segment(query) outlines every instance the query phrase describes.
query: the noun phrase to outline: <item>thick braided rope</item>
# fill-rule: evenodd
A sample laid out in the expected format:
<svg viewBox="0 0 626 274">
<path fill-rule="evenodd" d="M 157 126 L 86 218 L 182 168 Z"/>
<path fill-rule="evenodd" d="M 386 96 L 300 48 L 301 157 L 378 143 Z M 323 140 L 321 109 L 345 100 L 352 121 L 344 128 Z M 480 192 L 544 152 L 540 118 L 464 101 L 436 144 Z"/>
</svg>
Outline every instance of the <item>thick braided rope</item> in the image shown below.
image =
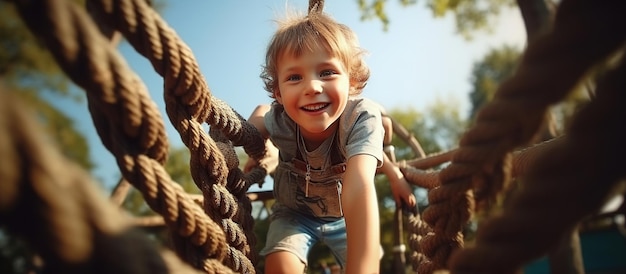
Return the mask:
<svg viewBox="0 0 626 274">
<path fill-rule="evenodd" d="M 0 222 L 5 225 L 9 233 L 23 238 L 43 260 L 45 273 L 118 273 L 122 274 L 161 273 L 200 273 L 166 251 L 159 253 L 155 245 L 144 236 L 131 228 L 130 221 L 119 209 L 105 198 L 104 194 L 82 169 L 62 156 L 57 147 L 41 134 L 42 129 L 36 124 L 33 113 L 27 113 L 18 99 L 5 90 L 0 90 L 0 153 L 4 161 L 0 168 Z M 228 273 L 229 269 L 222 265 L 215 273 Z"/>
<path fill-rule="evenodd" d="M 436 269 L 446 269 L 450 246 L 460 246 L 457 235 L 469 217 L 469 212 L 473 211 L 474 203 L 470 189 L 476 190 L 478 196 L 476 201 L 480 203 L 500 190 L 508 179 L 510 170 L 510 150 L 527 142 L 539 126 L 548 106 L 564 97 L 578 82 L 591 65 L 605 57 L 623 43 L 623 32 L 618 34 L 609 31 L 610 27 L 626 25 L 622 18 L 624 13 L 623 8 L 604 3 L 593 5 L 593 1 L 573 0 L 564 0 L 559 7 L 554 29 L 548 34 L 533 41 L 529 46 L 515 75 L 500 86 L 493 101 L 484 107 L 478 115 L 476 125 L 464 135 L 450 165 L 440 173 L 441 187 L 432 190 L 429 194 L 430 205 L 424 213 L 424 218 L 435 230 L 434 242 L 438 242 L 447 251 L 439 252 L 431 251 L 426 254 L 445 254 L 440 257 L 431 257 Z M 501 258 L 505 253 L 500 251 Z"/>
<path fill-rule="evenodd" d="M 224 234 L 219 225 L 209 219 L 193 201 L 189 199 L 180 186 L 172 181 L 161 165 L 162 159 L 149 157 L 162 154 L 154 153 L 164 149 L 145 145 L 148 133 L 165 132 L 160 123 L 152 121 L 159 117 L 154 104 L 148 100 L 134 100 L 131 98 L 148 98 L 145 88 L 140 81 L 98 32 L 84 11 L 65 1 L 47 1 L 35 4 L 28 1 L 17 1 L 21 14 L 30 28 L 46 41 L 51 51 L 65 72 L 88 92 L 89 105 L 94 122 L 107 148 L 115 155 L 122 174 L 141 191 L 151 208 L 162 215 L 170 227 L 195 245 L 200 246 L 205 258 L 216 258 L 220 260 L 226 256 L 227 250 Z M 134 113 L 129 101 L 151 111 L 141 112 L 147 114 L 135 119 L 127 113 Z M 151 144 L 163 144 L 167 142 L 151 142 Z M 148 140 L 162 140 L 156 137 Z M 147 151 L 141 151 L 145 146 Z"/>
<path fill-rule="evenodd" d="M 399 166 L 410 166 L 419 169 L 428 169 L 433 168 L 445 163 L 449 162 L 456 151 L 455 149 L 448 151 L 430 154 L 425 157 L 408 160 L 404 160 L 399 162 Z"/>
<path fill-rule="evenodd" d="M 420 264 L 427 263 L 427 258 L 423 251 L 421 240 L 432 232 L 430 226 L 421 219 L 419 214 L 410 214 L 408 218 L 408 228 L 409 236 L 408 241 L 411 252 L 410 257 L 412 268 L 416 272 Z"/>
<path fill-rule="evenodd" d="M 441 184 L 439 175 L 440 171 L 426 170 L 439 165 L 451 161 L 453 153 L 457 150 L 452 150 L 447 152 L 430 155 L 424 158 L 405 161 L 405 160 L 399 162 L 398 165 L 408 182 L 417 186 L 428 189 L 438 188 Z M 530 166 L 544 150 L 551 149 L 549 148 L 559 142 L 561 138 L 557 137 L 519 150 L 512 153 L 511 168 L 511 176 L 516 177 L 521 176 L 526 173 Z"/>
<path fill-rule="evenodd" d="M 308 11 L 310 13 L 315 13 L 315 12 L 319 13 L 323 12 L 324 4 L 324 0 L 309 0 Z"/>
<path fill-rule="evenodd" d="M 431 155 L 425 158 L 399 162 L 400 169 L 409 183 L 427 189 L 433 189 L 441 185 L 438 171 L 425 170 L 449 161 L 455 150 L 452 151 Z M 428 244 L 433 245 L 429 242 L 421 242 L 427 237 L 432 237 L 434 234 L 428 225 L 418 216 L 411 216 L 409 231 L 410 232 L 409 239 L 412 250 L 411 261 L 414 271 L 418 271 L 419 265 L 423 265 L 421 271 L 429 273 L 433 271 L 433 266 L 420 250 L 423 249 L 436 249 L 437 246 L 423 247 Z M 538 157 L 547 150 L 553 149 L 554 146 L 558 146 L 562 142 L 562 138 L 559 137 L 519 150 L 513 153 L 511 176 L 514 177 L 522 176 L 527 173 L 531 164 L 537 161 Z"/>
<path fill-rule="evenodd" d="M 106 22 L 122 33 L 135 49 L 139 53 L 150 60 L 156 72 L 164 78 L 165 95 L 167 111 L 174 126 L 181 131 L 189 130 L 177 128 L 192 125 L 180 125 L 180 120 L 189 120 L 195 123 L 207 122 L 213 127 L 220 129 L 236 146 L 242 146 L 251 157 L 262 158 L 264 151 L 264 143 L 257 130 L 224 102 L 211 96 L 208 86 L 200 73 L 200 70 L 191 50 L 180 38 L 172 28 L 143 0 L 98 0 L 93 3 L 94 9 Z M 181 132 L 181 138 L 185 139 L 185 134 Z M 172 104 L 167 102 L 173 100 Z"/>
<path fill-rule="evenodd" d="M 233 269 L 248 272 L 254 271 L 252 263 L 248 258 L 251 252 L 246 236 L 254 234 L 242 232 L 242 227 L 231 219 L 242 209 L 238 207 L 238 202 L 225 186 L 229 171 L 217 145 L 203 130 L 201 123 L 206 121 L 214 128 L 220 129 L 234 144 L 243 144 L 246 151 L 254 158 L 260 157 L 264 152 L 264 144 L 260 135 L 252 125 L 248 123 L 225 103 L 210 96 L 210 92 L 190 49 L 162 19 L 157 13 L 142 0 L 134 1 L 105 1 L 97 1 L 94 5 L 104 20 L 124 34 L 136 50 L 151 61 L 156 72 L 164 77 L 166 109 L 171 122 L 177 129 L 184 144 L 191 150 L 191 173 L 194 181 L 203 192 L 205 212 L 214 220 L 222 225 L 227 235 L 228 243 L 234 247 L 228 254 L 239 257 L 228 261 L 239 265 L 230 265 Z M 241 215 L 251 214 L 242 211 Z M 242 189 L 247 189 L 252 182 Z M 121 13 L 125 16 L 114 16 Z"/>
<path fill-rule="evenodd" d="M 598 83 L 597 97 L 576 116 L 567 135 L 549 150 L 544 151 L 530 167 L 520 191 L 515 193 L 505 205 L 501 214 L 483 224 L 477 235 L 475 247 L 461 251 L 453 256 L 449 262 L 454 273 L 511 273 L 526 263 L 541 256 L 561 238 L 563 234 L 571 230 L 586 217 L 593 213 L 597 213 L 610 197 L 615 188 L 622 189 L 626 175 L 623 164 L 623 158 L 626 151 L 622 143 L 626 138 L 626 125 L 623 120 L 626 115 L 626 61 L 622 59 L 621 66 L 607 74 L 605 80 Z"/>
<path fill-rule="evenodd" d="M 221 131 L 214 129 L 210 129 L 209 134 L 215 141 L 223 155 L 225 155 L 227 168 L 229 169 L 229 176 L 227 179 L 227 187 L 238 202 L 239 209 L 232 218 L 236 223 L 240 224 L 247 240 L 248 248 L 256 246 L 256 235 L 254 232 L 254 219 L 251 214 L 252 210 L 252 205 L 247 194 L 248 186 L 245 181 L 258 181 L 263 180 L 266 175 L 265 171 L 256 173 L 259 169 L 254 170 L 248 174 L 244 174 L 239 168 L 239 161 L 235 151 L 233 145 Z M 258 260 L 256 252 L 249 252 L 247 256 L 254 266 Z M 255 175 L 258 178 L 252 179 Z"/>
<path fill-rule="evenodd" d="M 205 203 L 205 210 L 216 222 L 221 223 L 227 233 L 231 235 L 229 242 L 245 255 L 233 261 L 240 262 L 244 265 L 230 266 L 234 269 L 251 270 L 253 265 L 245 258 L 251 252 L 240 226 L 230 220 L 235 213 L 237 204 L 227 189 L 224 188 L 227 171 L 225 167 L 224 160 L 217 147 L 204 132 L 200 124 L 203 120 L 208 120 L 212 127 L 220 129 L 236 142 L 245 144 L 244 149 L 254 157 L 258 157 L 264 149 L 263 143 L 255 128 L 243 120 L 240 116 L 224 103 L 212 98 L 189 49 L 151 8 L 143 1 L 102 1 L 94 4 L 105 20 L 122 32 L 138 51 L 151 60 L 156 71 L 165 78 L 165 96 L 168 115 L 180 134 L 183 141 L 191 150 L 191 172 L 194 180 L 205 196 L 205 201 L 213 201 L 213 203 Z M 238 257 L 241 252 L 233 251 L 228 253 Z M 123 14 L 123 17 L 115 17 L 114 14 Z M 255 136 L 258 142 L 251 142 Z"/>
<path fill-rule="evenodd" d="M 260 135 L 253 126 L 246 122 L 227 105 L 211 96 L 207 85 L 200 73 L 191 51 L 179 38 L 173 30 L 142 0 L 136 1 L 99 1 L 95 4 L 104 19 L 124 34 L 137 51 L 149 59 L 157 72 L 165 78 L 165 98 L 168 115 L 180 134 L 183 142 L 191 151 L 191 175 L 205 197 L 205 211 L 215 220 L 227 226 L 225 230 L 236 234 L 229 243 L 239 248 L 247 256 L 251 250 L 241 243 L 246 242 L 244 234 L 236 223 L 225 220 L 233 217 L 236 213 L 237 202 L 225 187 L 228 171 L 223 156 L 215 143 L 203 130 L 201 123 L 206 120 L 212 127 L 220 129 L 235 145 L 243 142 L 245 150 L 253 157 L 258 157 L 264 153 L 264 144 Z M 244 258 L 240 258 L 247 266 L 236 266 L 248 269 L 253 266 Z M 121 13 L 125 16 L 114 16 Z"/>
<path fill-rule="evenodd" d="M 426 254 L 424 254 L 424 250 L 430 250 L 424 247 L 423 239 L 427 237 L 432 237 L 432 228 L 417 214 L 412 214 L 409 216 L 408 233 L 409 233 L 408 237 L 409 247 L 411 251 L 410 257 L 412 269 L 417 272 L 421 264 L 423 270 L 429 269 L 432 265 Z M 431 189 L 439 186 L 438 173 L 430 171 L 424 171 L 411 166 L 407 166 L 405 162 L 400 163 L 400 169 L 407 181 L 422 188 Z M 430 269 L 428 273 L 433 272 Z"/>
</svg>

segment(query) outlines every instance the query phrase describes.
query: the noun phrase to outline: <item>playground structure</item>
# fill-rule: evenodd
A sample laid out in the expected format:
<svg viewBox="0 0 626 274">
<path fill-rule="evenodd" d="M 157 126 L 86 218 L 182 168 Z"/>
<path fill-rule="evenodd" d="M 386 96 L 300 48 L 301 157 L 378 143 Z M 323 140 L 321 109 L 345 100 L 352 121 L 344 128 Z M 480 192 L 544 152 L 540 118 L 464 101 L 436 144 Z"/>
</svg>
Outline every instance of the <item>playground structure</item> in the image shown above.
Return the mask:
<svg viewBox="0 0 626 274">
<path fill-rule="evenodd" d="M 69 1 L 48 0 L 44 1 L 14 1 L 29 28 L 44 41 L 61 67 L 71 79 L 85 90 L 92 119 L 105 147 L 114 155 L 123 177 L 141 192 L 148 205 L 162 217 L 173 237 L 175 253 L 156 249 L 131 230 L 132 222 L 99 193 L 87 175 L 46 145 L 32 121 L 4 91 L 0 103 L 0 153 L 7 159 L 0 169 L 0 219 L 10 232 L 25 239 L 43 258 L 47 273 L 255 273 L 256 253 L 251 249 L 255 241 L 248 188 L 268 175 L 260 168 L 244 174 L 239 168 L 234 146 L 242 146 L 249 156 L 258 159 L 264 154 L 264 144 L 258 132 L 225 103 L 212 96 L 189 48 L 144 0 L 87 0 L 89 12 Z M 620 193 L 626 171 L 620 159 L 626 152 L 622 143 L 626 138 L 626 92 L 626 63 L 621 55 L 626 37 L 626 8 L 615 1 L 598 2 L 578 0 L 562 0 L 552 29 L 530 42 L 515 75 L 501 85 L 493 101 L 483 108 L 454 151 L 401 163 L 406 177 L 412 184 L 429 189 L 429 206 L 422 216 L 411 216 L 410 225 L 413 270 L 423 274 L 447 269 L 453 273 L 512 273 L 528 262 L 542 255 L 584 218 L 596 212 L 613 193 Z M 140 54 L 149 59 L 157 73 L 163 77 L 167 115 L 191 153 L 191 174 L 203 196 L 201 206 L 168 176 L 163 167 L 168 151 L 165 130 L 156 107 L 142 83 L 121 58 L 107 37 L 113 29 L 120 32 Z M 521 150 L 537 131 L 549 106 L 562 100 L 594 66 L 612 57 L 612 68 L 597 83 L 595 97 L 576 117 L 564 136 Z M 465 248 L 461 228 L 477 213 L 488 212 L 480 225 L 474 246 Z M 523 177 L 523 187 L 511 192 L 500 212 L 489 212 L 489 207 L 499 194 L 509 191 L 508 183 L 517 176 Z M 445 161 L 450 164 L 439 172 L 422 171 Z M 323 8 L 323 1 L 310 1 L 311 5 Z M 204 123 L 211 125 L 209 134 L 201 128 Z M 401 130 L 394 124 L 394 133 L 401 134 Z"/>
</svg>

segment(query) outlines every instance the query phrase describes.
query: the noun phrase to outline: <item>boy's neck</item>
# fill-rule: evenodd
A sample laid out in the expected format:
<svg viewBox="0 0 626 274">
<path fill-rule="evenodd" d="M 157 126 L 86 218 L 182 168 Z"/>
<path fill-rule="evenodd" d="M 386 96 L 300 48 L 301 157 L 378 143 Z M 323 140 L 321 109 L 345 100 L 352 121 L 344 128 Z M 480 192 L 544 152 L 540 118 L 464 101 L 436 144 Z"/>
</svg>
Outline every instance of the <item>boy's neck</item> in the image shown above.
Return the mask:
<svg viewBox="0 0 626 274">
<path fill-rule="evenodd" d="M 323 142 L 329 138 L 334 138 L 335 133 L 338 128 L 338 121 L 335 121 L 331 126 L 322 133 L 311 133 L 305 132 L 301 130 L 301 135 L 305 144 L 307 151 L 312 151 L 318 148 Z"/>
</svg>

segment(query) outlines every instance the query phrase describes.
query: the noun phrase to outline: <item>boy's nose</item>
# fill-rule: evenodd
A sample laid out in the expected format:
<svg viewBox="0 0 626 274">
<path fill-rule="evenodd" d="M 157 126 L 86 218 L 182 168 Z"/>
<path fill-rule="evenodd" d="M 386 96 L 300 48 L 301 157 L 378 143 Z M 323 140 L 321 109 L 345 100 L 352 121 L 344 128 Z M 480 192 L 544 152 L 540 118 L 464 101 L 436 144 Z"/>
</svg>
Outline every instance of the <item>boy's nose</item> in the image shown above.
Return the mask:
<svg viewBox="0 0 626 274">
<path fill-rule="evenodd" d="M 319 94 L 323 92 L 323 85 L 322 81 L 318 80 L 311 80 L 307 86 L 306 89 L 306 93 L 307 95 L 312 94 Z"/>
</svg>

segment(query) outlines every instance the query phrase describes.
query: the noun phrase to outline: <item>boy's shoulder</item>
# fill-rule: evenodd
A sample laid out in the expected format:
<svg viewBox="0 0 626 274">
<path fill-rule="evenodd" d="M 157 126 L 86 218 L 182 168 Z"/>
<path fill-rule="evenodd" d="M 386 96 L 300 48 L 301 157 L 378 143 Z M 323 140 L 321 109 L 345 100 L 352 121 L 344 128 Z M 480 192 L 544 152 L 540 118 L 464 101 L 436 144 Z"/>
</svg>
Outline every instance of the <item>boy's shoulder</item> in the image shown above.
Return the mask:
<svg viewBox="0 0 626 274">
<path fill-rule="evenodd" d="M 359 113 L 363 111 L 370 112 L 374 112 L 385 113 L 384 109 L 381 105 L 374 101 L 368 98 L 364 97 L 349 97 L 345 112 L 348 113 Z"/>
<path fill-rule="evenodd" d="M 370 99 L 362 97 L 355 97 L 349 99 L 345 110 L 339 123 L 338 135 L 340 150 L 346 159 L 358 154 L 368 154 L 373 155 L 380 161 L 382 161 L 382 148 L 384 131 L 382 123 L 382 109 L 380 105 L 374 101 Z"/>
<path fill-rule="evenodd" d="M 372 100 L 367 98 L 361 97 L 351 97 L 348 101 L 340 122 L 343 126 L 343 131 L 349 131 L 355 128 L 355 126 L 365 123 L 368 124 L 382 124 L 382 120 L 381 115 L 383 110 L 379 104 Z"/>
</svg>

